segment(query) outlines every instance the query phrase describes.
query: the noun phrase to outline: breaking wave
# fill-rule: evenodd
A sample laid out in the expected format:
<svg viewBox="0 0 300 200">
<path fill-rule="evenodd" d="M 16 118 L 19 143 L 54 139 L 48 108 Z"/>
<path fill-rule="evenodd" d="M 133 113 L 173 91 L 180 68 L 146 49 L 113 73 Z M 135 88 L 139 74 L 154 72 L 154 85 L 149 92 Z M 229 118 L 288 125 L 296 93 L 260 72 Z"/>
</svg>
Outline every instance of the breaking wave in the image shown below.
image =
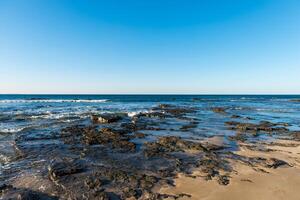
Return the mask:
<svg viewBox="0 0 300 200">
<path fill-rule="evenodd" d="M 13 100 L 0 100 L 0 103 L 102 103 L 107 102 L 110 100 L 104 99 L 15 99 Z"/>
<path fill-rule="evenodd" d="M 0 133 L 16 133 L 21 131 L 25 129 L 25 128 L 29 128 L 27 127 L 17 127 L 15 128 L 0 128 Z"/>
</svg>

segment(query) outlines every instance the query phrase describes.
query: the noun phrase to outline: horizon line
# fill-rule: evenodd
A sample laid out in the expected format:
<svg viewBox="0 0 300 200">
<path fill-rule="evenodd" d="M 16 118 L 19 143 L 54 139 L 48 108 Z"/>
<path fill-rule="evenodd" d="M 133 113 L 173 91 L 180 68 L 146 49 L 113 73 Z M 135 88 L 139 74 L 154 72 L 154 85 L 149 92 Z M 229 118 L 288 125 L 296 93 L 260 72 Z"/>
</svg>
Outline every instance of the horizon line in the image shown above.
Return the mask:
<svg viewBox="0 0 300 200">
<path fill-rule="evenodd" d="M 279 95 L 277 96 L 284 95 L 289 95 L 300 96 L 300 94 L 294 93 L 280 93 L 282 94 L 274 93 L 233 93 L 235 94 L 227 93 L 0 93 L 0 95 L 79 95 L 77 96 L 84 95 L 221 95 L 233 95 L 231 96 L 238 95 L 250 95 L 248 96 L 255 95 L 267 95 L 265 96 L 272 95 Z"/>
</svg>

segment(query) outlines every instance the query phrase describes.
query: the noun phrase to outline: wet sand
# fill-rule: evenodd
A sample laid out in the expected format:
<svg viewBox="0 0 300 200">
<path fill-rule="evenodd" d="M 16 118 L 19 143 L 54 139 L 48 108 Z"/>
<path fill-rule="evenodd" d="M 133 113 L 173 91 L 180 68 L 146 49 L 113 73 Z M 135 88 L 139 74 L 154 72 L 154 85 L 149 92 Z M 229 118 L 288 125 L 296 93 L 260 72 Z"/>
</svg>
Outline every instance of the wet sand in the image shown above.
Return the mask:
<svg viewBox="0 0 300 200">
<path fill-rule="evenodd" d="M 235 173 L 231 173 L 231 180 L 229 185 L 225 186 L 218 184 L 217 181 L 207 181 L 199 177 L 196 178 L 188 177 L 182 174 L 178 174 L 178 178 L 175 179 L 175 186 L 162 187 L 159 192 L 173 195 L 183 193 L 191 195 L 189 198 L 185 197 L 181 199 L 198 200 L 222 200 L 226 199 L 237 200 L 241 199 L 248 200 L 256 199 L 257 200 L 298 200 L 300 195 L 299 185 L 300 185 L 300 142 L 277 140 L 271 145 L 261 145 L 271 150 L 266 152 L 251 150 L 245 144 L 241 144 L 241 149 L 235 153 L 249 157 L 254 157 L 275 158 L 284 160 L 288 162 L 290 166 L 283 167 L 275 169 L 265 168 L 261 168 L 258 170 L 239 162 L 231 161 Z M 197 169 L 194 169 L 193 175 L 201 175 Z"/>
</svg>

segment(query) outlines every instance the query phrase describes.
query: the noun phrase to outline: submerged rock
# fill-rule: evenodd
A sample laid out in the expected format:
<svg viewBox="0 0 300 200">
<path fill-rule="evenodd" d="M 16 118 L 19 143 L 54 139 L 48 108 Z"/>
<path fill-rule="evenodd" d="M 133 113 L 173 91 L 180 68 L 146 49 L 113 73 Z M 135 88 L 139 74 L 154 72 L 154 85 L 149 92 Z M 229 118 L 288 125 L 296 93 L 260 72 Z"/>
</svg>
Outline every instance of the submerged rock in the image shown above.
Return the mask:
<svg viewBox="0 0 300 200">
<path fill-rule="evenodd" d="M 295 131 L 291 133 L 291 135 L 293 138 L 294 139 L 298 141 L 300 141 L 300 131 Z"/>
<path fill-rule="evenodd" d="M 188 113 L 192 113 L 196 111 L 195 108 L 188 107 L 176 106 L 168 104 L 159 104 L 161 105 L 157 105 L 159 106 L 153 109 L 156 110 L 160 110 L 165 113 L 171 115 L 175 117 L 179 117 L 184 115 Z"/>
<path fill-rule="evenodd" d="M 166 109 L 174 107 L 174 105 L 166 104 L 160 104 L 159 103 L 158 108 L 162 109 Z"/>
<path fill-rule="evenodd" d="M 144 113 L 139 113 L 139 114 L 134 116 L 135 120 L 137 118 L 145 117 L 150 118 L 165 118 L 169 116 L 164 113 L 160 112 L 146 112 Z"/>
<path fill-rule="evenodd" d="M 82 161 L 78 160 L 74 161 L 67 161 L 57 160 L 53 160 L 49 166 L 48 165 L 49 177 L 52 181 L 58 180 L 61 177 L 73 174 L 82 172 L 84 170 L 84 166 Z"/>
<path fill-rule="evenodd" d="M 236 119 L 241 118 L 243 117 L 239 115 L 232 115 L 231 118 L 238 118 Z"/>
<path fill-rule="evenodd" d="M 158 141 L 154 142 L 149 142 L 145 144 L 144 155 L 147 157 L 151 157 L 166 154 L 164 153 L 177 152 L 183 152 L 189 150 L 206 151 L 206 148 L 200 143 L 189 141 L 184 140 L 179 137 L 173 136 L 166 136 L 158 138 Z"/>
<path fill-rule="evenodd" d="M 191 129 L 197 128 L 197 127 L 199 123 L 200 122 L 194 121 L 190 122 L 189 124 L 185 125 L 184 125 L 179 129 L 182 131 L 189 131 Z"/>
<path fill-rule="evenodd" d="M 237 134 L 233 136 L 229 136 L 228 139 L 236 141 L 240 141 L 243 142 L 247 140 L 247 135 L 242 133 L 237 133 Z"/>
<path fill-rule="evenodd" d="M 290 102 L 300 102 L 300 99 L 291 99 Z"/>
<path fill-rule="evenodd" d="M 279 123 L 274 123 L 266 121 L 262 121 L 258 124 L 251 123 L 247 123 L 232 121 L 228 121 L 230 122 L 225 122 L 229 129 L 233 130 L 244 131 L 251 131 L 256 132 L 260 131 L 272 133 L 270 132 L 286 132 L 290 131 L 286 128 L 282 126 L 285 124 Z"/>
<path fill-rule="evenodd" d="M 222 107 L 215 107 L 211 109 L 213 110 L 212 111 L 216 113 L 224 114 L 228 113 L 226 111 L 226 108 Z"/>
<path fill-rule="evenodd" d="M 122 119 L 122 117 L 120 115 L 111 113 L 105 113 L 103 114 L 97 115 L 93 115 L 91 118 L 94 123 L 111 123 L 116 122 Z"/>
<path fill-rule="evenodd" d="M 143 133 L 139 132 L 138 132 L 134 134 L 135 137 L 141 139 L 146 137 L 147 135 Z"/>
</svg>

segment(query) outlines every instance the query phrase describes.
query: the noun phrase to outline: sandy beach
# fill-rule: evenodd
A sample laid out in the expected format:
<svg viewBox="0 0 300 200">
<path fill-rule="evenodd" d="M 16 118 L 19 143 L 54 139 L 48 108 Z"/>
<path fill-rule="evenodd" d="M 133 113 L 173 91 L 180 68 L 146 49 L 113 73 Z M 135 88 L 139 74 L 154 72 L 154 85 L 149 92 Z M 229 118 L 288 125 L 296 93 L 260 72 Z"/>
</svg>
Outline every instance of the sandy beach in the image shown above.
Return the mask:
<svg viewBox="0 0 300 200">
<path fill-rule="evenodd" d="M 252 157 L 275 158 L 287 161 L 290 166 L 286 166 L 274 169 L 262 167 L 256 168 L 258 167 L 249 166 L 239 162 L 231 162 L 235 173 L 230 174 L 231 180 L 230 184 L 225 186 L 218 184 L 216 180 L 206 181 L 201 178 L 201 173 L 195 169 L 194 170 L 193 175 L 197 177 L 188 177 L 182 174 L 178 174 L 178 176 L 175 180 L 175 187 L 162 187 L 160 190 L 161 193 L 172 194 L 174 195 L 183 193 L 191 195 L 190 197 L 184 197 L 181 199 L 206 200 L 221 200 L 228 199 L 237 200 L 242 199 L 247 200 L 251 200 L 255 199 L 260 200 L 298 200 L 300 195 L 299 187 L 300 181 L 300 142 L 287 141 L 277 140 L 272 145 L 262 144 L 262 147 L 268 148 L 268 152 L 250 150 L 246 144 L 241 144 L 241 149 L 236 153 L 243 156 Z"/>
</svg>

